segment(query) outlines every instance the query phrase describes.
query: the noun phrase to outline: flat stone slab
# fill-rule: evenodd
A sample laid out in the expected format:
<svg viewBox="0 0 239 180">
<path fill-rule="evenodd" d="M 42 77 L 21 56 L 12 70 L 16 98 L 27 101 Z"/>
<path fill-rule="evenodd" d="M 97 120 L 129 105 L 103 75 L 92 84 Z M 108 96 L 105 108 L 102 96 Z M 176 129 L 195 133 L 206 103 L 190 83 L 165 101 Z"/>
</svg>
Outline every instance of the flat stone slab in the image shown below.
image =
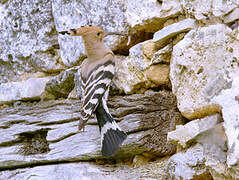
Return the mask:
<svg viewBox="0 0 239 180">
<path fill-rule="evenodd" d="M 204 132 L 212 128 L 221 121 L 221 118 L 219 114 L 215 114 L 215 115 L 208 116 L 204 118 L 191 121 L 188 123 L 184 125 L 180 125 L 176 126 L 176 130 L 169 132 L 167 137 L 169 142 L 176 144 L 178 144 L 184 148 L 188 146 L 189 144 L 193 142 L 193 141 L 199 134 Z"/>
<path fill-rule="evenodd" d="M 44 91 L 46 83 L 52 78 L 50 77 L 45 77 L 43 78 L 31 78 L 23 82 L 13 82 L 0 84 L 0 104 L 7 103 L 9 103 L 20 100 L 39 100 L 41 95 Z"/>
<path fill-rule="evenodd" d="M 21 167 L 34 166 L 56 163 L 97 159 L 102 159 L 101 151 L 100 136 L 99 130 L 96 119 L 90 119 L 87 124 L 84 132 L 78 132 L 77 126 L 78 124 L 80 107 L 81 105 L 80 100 L 59 100 L 55 101 L 51 101 L 35 102 L 36 103 L 23 102 L 3 108 L 0 113 L 0 170 L 13 169 Z M 163 91 L 159 92 L 154 92 L 150 91 L 144 94 L 137 94 L 126 96 L 117 96 L 111 97 L 108 103 L 112 114 L 122 129 L 127 132 L 128 136 L 122 146 L 120 151 L 112 158 L 117 159 L 122 159 L 131 157 L 145 152 L 156 155 L 163 156 L 175 153 L 177 147 L 167 142 L 167 132 L 172 131 L 176 125 L 181 124 L 183 118 L 177 109 L 175 96 L 170 92 Z"/>
<path fill-rule="evenodd" d="M 195 28 L 196 26 L 196 21 L 193 19 L 189 18 L 184 20 L 183 20 L 165 27 L 162 29 L 158 31 L 154 34 L 153 41 L 157 43 L 160 47 L 160 45 L 164 45 L 165 42 L 171 38 L 183 32 L 185 32 L 190 31 L 190 30 Z"/>
<path fill-rule="evenodd" d="M 110 180 L 131 179 L 146 179 L 153 180 L 164 179 L 165 172 L 164 171 L 164 167 L 167 159 L 165 158 L 156 162 L 148 163 L 147 162 L 139 167 L 135 167 L 133 168 L 130 166 L 122 164 L 120 165 L 111 164 L 105 165 L 100 165 L 95 163 L 85 162 L 80 162 L 61 164 L 47 165 L 30 168 L 28 168 L 13 170 L 4 171 L 0 172 L 0 179 L 17 180 L 15 179 L 27 180 L 31 179 L 38 180 L 46 179 L 51 180 L 61 179 L 62 180 L 73 180 L 84 179 L 95 180 L 93 179 L 102 180 Z"/>
</svg>

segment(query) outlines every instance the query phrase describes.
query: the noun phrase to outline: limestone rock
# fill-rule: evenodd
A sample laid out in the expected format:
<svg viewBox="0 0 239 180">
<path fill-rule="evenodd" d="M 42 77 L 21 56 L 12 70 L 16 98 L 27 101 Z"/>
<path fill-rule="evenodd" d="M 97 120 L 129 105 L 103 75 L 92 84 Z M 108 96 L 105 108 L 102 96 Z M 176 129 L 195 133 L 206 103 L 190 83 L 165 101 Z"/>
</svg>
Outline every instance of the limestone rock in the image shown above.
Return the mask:
<svg viewBox="0 0 239 180">
<path fill-rule="evenodd" d="M 39 100 L 41 95 L 44 91 L 46 84 L 51 78 L 52 77 L 46 77 L 44 78 L 31 78 L 23 82 L 12 82 L 0 84 L 0 104 L 7 103 L 9 103 L 21 100 Z"/>
<path fill-rule="evenodd" d="M 232 179 L 232 174 L 230 170 L 226 164 L 226 150 L 227 148 L 226 143 L 227 139 L 223 127 L 223 123 L 219 123 L 213 127 L 204 131 L 196 136 L 194 142 L 193 146 L 178 153 L 169 158 L 168 163 L 166 167 L 166 171 L 168 172 L 168 176 L 172 179 L 226 179 Z"/>
<path fill-rule="evenodd" d="M 79 161 L 79 160 L 102 159 L 101 151 L 100 136 L 96 119 L 90 119 L 87 124 L 84 132 L 78 132 L 77 128 L 79 117 L 80 105 L 80 100 L 56 100 L 54 101 L 44 101 L 37 103 L 23 103 L 20 105 L 1 109 L 0 116 L 0 150 L 0 154 L 1 158 L 0 163 L 0 171 L 9 168 L 27 166 L 31 165 L 46 164 L 53 162 Z M 138 94 L 127 96 L 117 96 L 110 98 L 109 106 L 113 116 L 118 122 L 120 127 L 129 134 L 121 149 L 113 158 L 118 159 L 133 157 L 138 154 L 146 153 L 159 156 L 163 156 L 175 153 L 176 149 L 175 145 L 167 143 L 167 132 L 173 130 L 176 125 L 183 123 L 183 119 L 176 106 L 176 100 L 171 92 L 148 92 L 144 94 Z"/>
<path fill-rule="evenodd" d="M 173 48 L 172 44 L 169 44 L 164 47 L 160 49 L 156 52 L 154 54 L 152 58 L 151 57 L 151 61 L 150 65 L 155 64 L 160 64 L 158 63 L 164 64 L 168 64 L 170 63 L 171 55 Z"/>
<path fill-rule="evenodd" d="M 194 19 L 191 19 L 189 18 L 170 25 L 165 27 L 154 34 L 153 41 L 154 42 L 159 46 L 162 47 L 165 45 L 166 45 L 167 41 L 173 37 L 181 33 L 190 31 L 192 29 L 196 28 L 196 24 Z"/>
<path fill-rule="evenodd" d="M 155 0 L 147 1 L 139 0 L 141 1 L 128 1 L 126 13 L 127 20 L 132 28 L 137 29 L 142 29 L 147 28 L 146 30 L 150 32 L 155 32 L 155 30 L 158 30 L 160 26 L 162 26 L 163 22 L 168 18 L 176 16 L 181 13 L 181 8 L 179 3 L 173 0 L 163 1 L 159 1 Z"/>
<path fill-rule="evenodd" d="M 200 119 L 194 120 L 184 125 L 182 125 L 176 126 L 176 130 L 173 131 L 168 133 L 168 141 L 175 144 L 178 144 L 184 148 L 185 148 L 191 144 L 189 143 L 191 143 L 196 140 L 195 138 L 200 134 L 212 128 L 217 124 L 220 122 L 221 118 L 219 114 L 217 114 L 215 115 L 207 116 L 207 117 Z"/>
<path fill-rule="evenodd" d="M 169 65 L 158 64 L 156 65 L 150 66 L 149 69 L 146 70 L 145 74 L 148 81 L 150 81 L 158 86 L 163 85 L 169 85 Z"/>
<path fill-rule="evenodd" d="M 74 83 L 75 73 L 77 72 L 78 68 L 73 68 L 69 69 L 60 73 L 60 74 L 54 77 L 49 81 L 47 83 L 45 89 L 46 92 L 51 94 L 55 96 L 57 98 L 63 97 L 64 98 L 68 97 L 69 94 L 73 89 L 75 85 Z"/>
<path fill-rule="evenodd" d="M 152 65 L 150 60 L 158 50 L 157 46 L 150 40 L 138 44 L 130 48 L 130 53 L 128 57 L 118 56 L 116 59 L 116 78 L 114 79 L 114 83 L 116 87 L 125 93 L 130 94 L 136 92 L 140 90 L 144 91 L 151 87 L 157 87 L 161 85 L 169 85 L 169 66 L 164 64 Z"/>
<path fill-rule="evenodd" d="M 81 99 L 82 95 L 81 84 L 81 75 L 80 77 L 81 72 L 81 68 L 79 67 L 78 66 L 77 71 L 74 75 L 74 88 L 70 93 L 68 96 L 68 98 L 73 99 Z"/>
<path fill-rule="evenodd" d="M 133 93 L 134 92 L 144 86 L 146 79 L 142 71 L 139 70 L 137 66 L 136 68 L 129 57 L 123 57 L 125 56 L 119 57 L 118 55 L 116 62 L 116 76 L 114 80 L 114 85 L 115 83 L 116 87 L 127 94 Z M 143 62 L 139 64 L 139 66 L 144 66 Z"/>
<path fill-rule="evenodd" d="M 239 46 L 239 42 L 234 40 L 231 29 L 226 26 L 221 24 L 217 24 L 191 31 L 186 35 L 184 39 L 174 46 L 170 66 L 170 78 L 171 80 L 173 93 L 177 96 L 178 107 L 181 112 L 186 118 L 191 119 L 200 118 L 212 114 L 216 112 L 220 112 L 221 108 L 216 103 L 211 101 L 212 98 L 219 94 L 224 89 L 230 88 L 231 84 L 230 78 L 239 70 L 238 62 Z"/>
<path fill-rule="evenodd" d="M 17 179 L 26 180 L 33 179 L 42 179 L 57 180 L 55 179 L 68 180 L 89 179 L 89 180 L 93 179 L 102 180 L 115 180 L 126 179 L 130 179 L 134 180 L 141 179 L 159 180 L 164 178 L 164 170 L 163 168 L 167 160 L 163 159 L 156 162 L 149 163 L 145 165 L 138 167 L 133 168 L 130 166 L 122 164 L 120 165 L 115 164 L 111 165 L 110 164 L 104 165 L 99 165 L 99 163 L 85 162 L 78 162 L 62 164 L 45 165 L 29 168 L 25 168 L 13 170 L 9 170 L 0 172 L 0 179 L 16 180 Z"/>
<path fill-rule="evenodd" d="M 51 10 L 52 3 L 46 0 L 40 1 L 14 0 L 12 1 L 3 1 L 0 5 L 0 42 L 0 82 L 19 81 L 19 75 L 25 72 L 48 71 L 56 71 L 63 68 L 58 62 L 59 58 L 58 49 L 59 49 L 57 39 L 54 22 Z"/>
<path fill-rule="evenodd" d="M 168 173 L 169 180 L 170 179 L 186 179 L 184 180 L 199 179 L 212 180 L 212 178 L 205 166 L 204 161 L 203 146 L 199 144 L 196 144 L 196 145 L 188 149 L 184 152 L 180 152 L 176 154 L 169 158 L 168 163 L 167 163 L 165 168 Z"/>
<path fill-rule="evenodd" d="M 228 151 L 227 162 L 228 166 L 232 166 L 237 164 L 239 160 L 239 142 L 238 138 L 239 134 L 238 127 L 239 114 L 238 110 L 239 108 L 239 104 L 237 100 L 236 101 L 236 97 L 239 93 L 239 76 L 233 78 L 232 87 L 227 89 L 222 90 L 221 93 L 213 98 L 213 102 L 217 103 L 218 104 L 222 107 L 222 113 L 224 121 L 224 126 L 228 141 Z"/>
<path fill-rule="evenodd" d="M 203 145 L 203 149 L 205 161 L 205 165 L 214 179 L 231 179 L 231 174 L 232 174 L 226 164 L 226 158 L 227 142 L 227 138 L 223 127 L 223 123 L 219 123 L 212 128 L 202 133 L 196 138 L 198 143 L 202 144 Z"/>
<path fill-rule="evenodd" d="M 224 23 L 231 23 L 236 20 L 239 19 L 239 8 L 235 8 L 232 12 L 228 14 L 223 17 Z"/>
<path fill-rule="evenodd" d="M 182 0 L 181 3 L 181 7 L 185 10 L 187 14 L 189 14 L 193 16 L 198 20 L 205 20 L 208 18 L 216 17 L 220 17 L 227 14 L 233 9 L 238 6 L 238 1 L 234 0 L 225 1 L 221 0 L 217 1 L 212 0 L 208 0 L 200 1 L 201 0 L 192 1 Z"/>
</svg>

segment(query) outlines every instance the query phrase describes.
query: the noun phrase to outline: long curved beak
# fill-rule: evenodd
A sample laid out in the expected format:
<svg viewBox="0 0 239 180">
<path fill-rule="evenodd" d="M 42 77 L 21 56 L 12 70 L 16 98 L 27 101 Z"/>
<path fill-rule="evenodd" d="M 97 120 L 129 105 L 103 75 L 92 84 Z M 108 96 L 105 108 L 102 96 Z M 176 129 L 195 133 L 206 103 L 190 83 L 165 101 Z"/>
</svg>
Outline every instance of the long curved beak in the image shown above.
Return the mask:
<svg viewBox="0 0 239 180">
<path fill-rule="evenodd" d="M 114 35 L 125 36 L 129 36 L 127 34 L 115 32 L 105 32 L 104 38 L 105 37 L 109 35 Z"/>
</svg>

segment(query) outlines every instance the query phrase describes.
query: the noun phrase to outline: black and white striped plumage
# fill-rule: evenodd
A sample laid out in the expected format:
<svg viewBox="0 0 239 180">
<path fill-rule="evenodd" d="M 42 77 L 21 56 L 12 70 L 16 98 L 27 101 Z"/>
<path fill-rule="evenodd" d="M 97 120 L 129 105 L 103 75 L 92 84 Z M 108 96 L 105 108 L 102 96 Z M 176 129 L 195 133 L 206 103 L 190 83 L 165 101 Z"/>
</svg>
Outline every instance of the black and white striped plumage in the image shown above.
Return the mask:
<svg viewBox="0 0 239 180">
<path fill-rule="evenodd" d="M 79 124 L 79 130 L 81 130 L 85 125 L 89 118 L 95 115 L 97 119 L 101 136 L 102 154 L 105 156 L 112 156 L 119 150 L 120 146 L 127 136 L 120 128 L 114 120 L 111 115 L 108 109 L 106 102 L 108 98 L 109 90 L 110 85 L 114 76 L 115 70 L 114 54 L 109 48 L 105 46 L 102 40 L 104 36 L 104 32 L 101 28 L 94 26 L 86 26 L 81 28 L 73 29 L 66 31 L 60 32 L 61 34 L 78 35 L 82 36 L 84 41 L 85 48 L 88 58 L 82 63 L 81 74 L 81 86 L 83 94 L 82 101 L 81 114 L 81 118 Z"/>
<path fill-rule="evenodd" d="M 115 66 L 113 59 L 114 58 L 113 54 L 108 54 L 104 57 L 109 59 L 103 63 L 98 65 L 92 70 L 91 70 L 86 79 L 82 76 L 82 89 L 84 93 L 82 106 L 81 113 L 81 121 L 79 125 L 79 129 L 83 128 L 82 127 L 82 122 L 84 126 L 88 119 L 95 113 L 98 123 L 101 134 L 102 154 L 105 156 L 112 156 L 119 149 L 122 142 L 126 139 L 126 135 L 119 127 L 114 120 L 109 112 L 106 102 L 108 98 L 110 84 L 114 76 Z"/>
</svg>

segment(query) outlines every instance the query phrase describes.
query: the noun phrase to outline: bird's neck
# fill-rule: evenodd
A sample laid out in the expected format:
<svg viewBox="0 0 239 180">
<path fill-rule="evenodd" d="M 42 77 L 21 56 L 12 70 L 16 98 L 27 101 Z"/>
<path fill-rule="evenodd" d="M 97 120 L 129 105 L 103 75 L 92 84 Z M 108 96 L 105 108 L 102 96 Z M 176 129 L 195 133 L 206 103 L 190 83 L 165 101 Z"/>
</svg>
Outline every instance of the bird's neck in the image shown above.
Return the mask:
<svg viewBox="0 0 239 180">
<path fill-rule="evenodd" d="M 85 48 L 86 53 L 89 60 L 94 61 L 98 60 L 103 58 L 107 53 L 112 52 L 104 43 L 105 42 L 98 40 L 100 41 L 95 41 L 93 42 L 83 38 L 84 42 Z"/>
</svg>

